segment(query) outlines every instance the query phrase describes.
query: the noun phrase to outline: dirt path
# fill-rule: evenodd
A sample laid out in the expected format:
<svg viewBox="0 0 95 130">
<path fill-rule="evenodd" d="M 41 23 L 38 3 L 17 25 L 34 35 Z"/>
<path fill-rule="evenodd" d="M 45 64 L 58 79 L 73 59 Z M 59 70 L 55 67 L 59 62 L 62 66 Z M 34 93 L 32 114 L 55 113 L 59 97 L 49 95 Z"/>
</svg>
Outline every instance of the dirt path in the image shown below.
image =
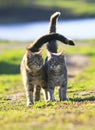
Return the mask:
<svg viewBox="0 0 95 130">
<path fill-rule="evenodd" d="M 89 57 L 88 56 L 80 55 L 76 55 L 78 54 L 74 55 L 68 56 L 66 58 L 67 64 L 68 76 L 70 80 L 74 79 L 75 76 L 79 74 L 87 67 L 88 67 L 89 63 L 90 65 Z"/>
</svg>

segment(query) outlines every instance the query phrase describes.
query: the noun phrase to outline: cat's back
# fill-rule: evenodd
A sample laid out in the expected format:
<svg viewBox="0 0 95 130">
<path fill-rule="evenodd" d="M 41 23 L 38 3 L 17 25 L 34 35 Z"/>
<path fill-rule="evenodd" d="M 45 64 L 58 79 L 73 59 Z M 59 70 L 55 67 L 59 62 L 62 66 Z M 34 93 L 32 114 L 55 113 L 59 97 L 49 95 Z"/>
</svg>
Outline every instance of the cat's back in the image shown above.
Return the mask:
<svg viewBox="0 0 95 130">
<path fill-rule="evenodd" d="M 26 54 L 24 54 L 24 55 L 21 62 L 20 67 L 21 74 L 25 73 L 26 68 L 25 67 L 25 63 L 27 59 Z"/>
</svg>

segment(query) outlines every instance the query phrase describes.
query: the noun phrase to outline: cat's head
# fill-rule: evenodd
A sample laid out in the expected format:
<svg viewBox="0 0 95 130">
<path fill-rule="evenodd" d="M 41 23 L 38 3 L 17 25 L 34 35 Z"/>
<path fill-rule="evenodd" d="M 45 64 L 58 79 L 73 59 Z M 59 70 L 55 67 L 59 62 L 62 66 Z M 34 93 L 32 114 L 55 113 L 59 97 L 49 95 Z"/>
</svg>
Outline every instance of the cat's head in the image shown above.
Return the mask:
<svg viewBox="0 0 95 130">
<path fill-rule="evenodd" d="M 64 52 L 56 53 L 52 53 L 48 51 L 47 56 L 48 56 L 47 61 L 48 61 L 48 65 L 49 69 L 57 71 L 61 69 L 63 68 L 61 67 L 63 67 L 65 63 L 64 58 Z"/>
<path fill-rule="evenodd" d="M 27 65 L 29 69 L 33 69 L 38 70 L 42 68 L 43 64 L 42 51 L 34 52 L 29 51 L 31 50 L 27 50 L 26 54 L 27 60 Z"/>
</svg>

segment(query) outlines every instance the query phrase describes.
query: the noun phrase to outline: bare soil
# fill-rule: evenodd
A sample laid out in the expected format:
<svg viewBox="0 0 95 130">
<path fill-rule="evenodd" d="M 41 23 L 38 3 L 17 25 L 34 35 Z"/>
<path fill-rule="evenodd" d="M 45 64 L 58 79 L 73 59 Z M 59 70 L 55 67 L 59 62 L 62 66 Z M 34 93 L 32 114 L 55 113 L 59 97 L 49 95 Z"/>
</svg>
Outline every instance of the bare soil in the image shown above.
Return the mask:
<svg viewBox="0 0 95 130">
<path fill-rule="evenodd" d="M 84 69 L 90 65 L 89 57 L 87 56 L 81 55 L 75 54 L 77 55 L 71 55 L 66 57 L 67 67 L 68 73 L 68 77 L 71 81 L 72 78 L 73 80 L 75 76 L 81 73 Z"/>
</svg>

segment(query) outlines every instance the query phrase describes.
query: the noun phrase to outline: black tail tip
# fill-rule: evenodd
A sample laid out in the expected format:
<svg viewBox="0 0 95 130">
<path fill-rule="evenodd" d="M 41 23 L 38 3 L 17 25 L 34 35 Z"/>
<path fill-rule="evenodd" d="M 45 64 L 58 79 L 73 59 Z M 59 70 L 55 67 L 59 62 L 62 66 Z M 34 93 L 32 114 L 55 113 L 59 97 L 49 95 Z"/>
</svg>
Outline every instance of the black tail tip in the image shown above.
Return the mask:
<svg viewBox="0 0 95 130">
<path fill-rule="evenodd" d="M 70 45 L 74 46 L 75 44 L 73 40 L 69 40 L 69 45 Z"/>
</svg>

